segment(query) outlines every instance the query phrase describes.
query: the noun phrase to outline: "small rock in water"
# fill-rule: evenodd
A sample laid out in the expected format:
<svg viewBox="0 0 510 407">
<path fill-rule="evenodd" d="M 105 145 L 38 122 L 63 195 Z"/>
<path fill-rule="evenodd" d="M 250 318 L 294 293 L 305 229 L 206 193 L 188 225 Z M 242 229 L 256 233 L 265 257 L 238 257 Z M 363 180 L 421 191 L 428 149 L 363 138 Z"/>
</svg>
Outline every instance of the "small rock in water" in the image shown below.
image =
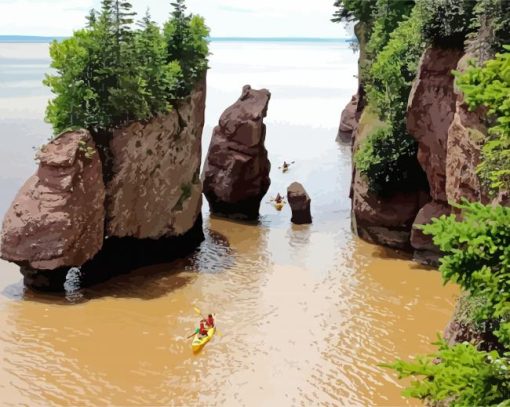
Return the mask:
<svg viewBox="0 0 510 407">
<path fill-rule="evenodd" d="M 288 187 L 287 192 L 287 198 L 290 206 L 292 210 L 292 217 L 291 221 L 295 224 L 312 224 L 311 209 L 311 200 L 305 189 L 304 189 L 303 185 L 297 182 L 294 182 Z"/>
</svg>

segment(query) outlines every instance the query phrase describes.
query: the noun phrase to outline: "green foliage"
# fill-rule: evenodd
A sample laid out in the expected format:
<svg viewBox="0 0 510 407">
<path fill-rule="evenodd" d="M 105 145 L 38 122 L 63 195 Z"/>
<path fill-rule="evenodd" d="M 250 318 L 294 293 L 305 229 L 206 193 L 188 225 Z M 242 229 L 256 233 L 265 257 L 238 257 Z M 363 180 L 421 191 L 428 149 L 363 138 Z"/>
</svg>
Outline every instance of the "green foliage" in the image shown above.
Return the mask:
<svg viewBox="0 0 510 407">
<path fill-rule="evenodd" d="M 506 53 L 497 54 L 495 59 L 488 61 L 481 67 L 472 66 L 463 73 L 456 72 L 456 86 L 464 93 L 465 101 L 472 110 L 482 105 L 487 108 L 488 114 L 492 120 L 492 125 L 489 129 L 489 137 L 483 148 L 482 161 L 479 167 L 479 173 L 482 179 L 491 189 L 495 193 L 501 190 L 510 190 L 510 46 L 505 46 Z"/>
<path fill-rule="evenodd" d="M 183 209 L 183 204 L 186 200 L 190 198 L 192 194 L 192 186 L 191 182 L 186 184 L 182 184 L 181 187 L 181 194 L 178 200 L 173 209 L 175 211 L 179 211 Z"/>
<path fill-rule="evenodd" d="M 388 366 L 396 370 L 402 378 L 412 376 L 419 378 L 403 394 L 431 402 L 447 402 L 453 406 L 508 404 L 510 399 L 510 362 L 509 358 L 510 338 L 510 230 L 510 208 L 499 206 L 485 206 L 479 203 L 465 203 L 456 207 L 462 211 L 462 220 L 458 220 L 455 215 L 441 217 L 422 227 L 424 233 L 432 236 L 434 242 L 444 254 L 441 260 L 440 270 L 445 282 L 456 282 L 468 294 L 471 306 L 467 316 L 477 322 L 497 320 L 500 328 L 495 332 L 506 353 L 480 351 L 473 345 L 466 343 L 450 347 L 443 341 L 438 342 L 438 351 L 431 355 L 418 357 L 414 362 L 398 361 Z"/>
<path fill-rule="evenodd" d="M 423 182 L 423 174 L 417 163 L 416 156 L 417 146 L 415 140 L 407 134 L 405 116 L 407 102 L 420 57 L 424 49 L 424 44 L 421 37 L 421 27 L 418 13 L 413 11 L 409 17 L 400 22 L 395 30 L 390 33 L 388 42 L 377 54 L 367 69 L 366 78 L 366 85 L 368 101 L 377 113 L 380 119 L 386 123 L 386 127 L 369 135 L 355 156 L 355 161 L 357 169 L 368 178 L 369 185 L 371 190 L 380 194 L 389 193 L 399 190 L 419 187 Z M 370 42 L 375 45 L 386 40 L 378 40 L 378 30 L 374 29 Z M 398 10 L 406 10 L 404 6 Z"/>
<path fill-rule="evenodd" d="M 448 217 L 444 216 L 423 227 L 423 232 L 428 235 L 432 235 L 434 242 L 444 254 L 440 268 L 443 278 L 447 282 L 451 281 L 458 284 L 471 295 L 484 297 L 485 305 L 479 308 L 476 320 L 487 320 L 495 317 L 501 319 L 506 323 L 505 318 L 510 314 L 510 208 L 499 206 L 485 206 L 479 203 L 458 205 L 462 209 L 463 221 L 458 221 L 454 215 Z"/>
<path fill-rule="evenodd" d="M 78 144 L 78 150 L 84 154 L 84 155 L 87 159 L 91 159 L 94 155 L 96 152 L 96 150 L 92 147 L 87 145 L 87 144 L 84 140 L 80 140 Z"/>
<path fill-rule="evenodd" d="M 416 1 L 413 0 L 377 0 L 375 9 L 373 11 L 373 28 L 370 36 L 370 40 L 367 44 L 367 52 L 371 61 L 376 58 L 378 54 L 386 45 L 389 41 L 392 33 L 398 27 L 399 23 L 409 17 Z"/>
<path fill-rule="evenodd" d="M 168 45 L 167 49 L 169 61 L 178 61 L 181 67 L 182 77 L 177 92 L 180 97 L 187 95 L 190 91 L 193 84 L 201 77 L 208 67 L 207 64 L 208 46 L 207 39 L 209 32 L 202 17 L 189 15 L 185 13 L 186 8 L 184 4 L 184 0 L 177 0 L 173 4 L 174 10 L 169 21 L 164 26 L 164 34 L 165 40 Z"/>
<path fill-rule="evenodd" d="M 51 44 L 50 53 L 55 74 L 47 75 L 44 82 L 56 96 L 48 105 L 46 118 L 53 126 L 56 134 L 67 128 L 83 127 L 95 132 L 103 132 L 131 120 L 145 120 L 156 114 L 168 111 L 175 100 L 188 95 L 196 81 L 200 79 L 207 68 L 208 43 L 206 39 L 209 31 L 200 17 L 185 15 L 183 7 L 183 0 L 179 1 L 181 23 L 175 24 L 176 17 L 172 16 L 165 26 L 173 25 L 177 28 L 173 37 L 165 36 L 147 13 L 136 29 L 133 25 L 134 17 L 131 4 L 127 1 L 113 0 L 102 0 L 100 12 L 91 11 L 87 19 L 87 27 L 74 33 L 69 39 Z M 168 51 L 175 36 L 181 35 L 191 39 L 186 42 L 187 54 L 170 55 Z"/>
<path fill-rule="evenodd" d="M 414 11 L 411 16 L 400 23 L 397 28 L 390 35 L 390 39 L 386 46 L 379 52 L 370 68 L 367 90 L 369 103 L 375 107 L 381 119 L 399 125 L 404 119 L 407 103 L 413 80 L 416 74 L 420 57 L 425 48 L 421 35 L 421 23 L 418 13 Z"/>
<path fill-rule="evenodd" d="M 336 9 L 333 15 L 332 21 L 337 22 L 346 21 L 344 22 L 352 21 L 356 21 L 367 22 L 372 18 L 372 13 L 376 6 L 377 0 L 335 0 L 334 5 Z"/>
<path fill-rule="evenodd" d="M 403 394 L 408 397 L 412 397 L 437 403 L 446 402 L 451 406 L 482 406 L 497 405 L 510 399 L 510 361 L 506 358 L 501 358 L 496 351 L 488 352 L 478 351 L 475 346 L 467 343 L 459 344 L 450 347 L 442 340 L 434 344 L 438 346 L 438 351 L 433 354 L 419 357 L 413 362 L 398 361 L 388 366 L 397 371 L 400 378 L 417 377 L 421 379 L 412 382 Z"/>
<path fill-rule="evenodd" d="M 471 27 L 471 21 L 474 15 L 473 10 L 476 2 L 472 0 L 419 0 L 417 3 L 420 15 L 423 21 L 422 30 L 425 39 L 429 42 L 443 47 L 448 46 L 462 47 L 466 36 Z"/>
<path fill-rule="evenodd" d="M 471 32 L 468 36 L 469 47 L 471 51 L 479 55 L 482 61 L 490 58 L 497 52 L 503 51 L 503 46 L 510 43 L 510 0 L 477 0 L 473 10 L 473 16 L 471 24 Z"/>
<path fill-rule="evenodd" d="M 381 195 L 398 189 L 410 181 L 416 171 L 412 171 L 416 161 L 416 143 L 404 133 L 400 132 L 395 132 L 392 127 L 387 126 L 376 130 L 367 137 L 362 143 L 354 158 L 358 170 L 367 177 L 370 190 Z"/>
</svg>

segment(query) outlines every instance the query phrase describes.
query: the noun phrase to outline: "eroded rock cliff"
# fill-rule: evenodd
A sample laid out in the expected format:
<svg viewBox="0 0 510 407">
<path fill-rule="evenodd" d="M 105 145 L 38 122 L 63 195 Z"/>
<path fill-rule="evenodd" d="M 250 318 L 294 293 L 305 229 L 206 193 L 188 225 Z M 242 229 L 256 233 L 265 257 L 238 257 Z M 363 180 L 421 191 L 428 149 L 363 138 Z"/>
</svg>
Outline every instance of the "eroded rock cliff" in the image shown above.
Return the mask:
<svg viewBox="0 0 510 407">
<path fill-rule="evenodd" d="M 91 258 L 101 249 L 103 241 L 104 211 L 105 190 L 102 177 L 102 166 L 94 143 L 88 131 L 66 132 L 43 147 L 36 157 L 40 160 L 38 171 L 27 180 L 16 196 L 4 218 L 1 237 L 1 258 L 35 269 L 51 270 L 62 267 L 81 265 Z"/>
<path fill-rule="evenodd" d="M 112 157 L 111 177 L 106 189 L 107 217 L 107 236 L 118 237 L 150 238 L 154 239 L 180 235 L 192 228 L 201 210 L 201 202 L 202 186 L 199 178 L 201 161 L 201 138 L 204 121 L 205 99 L 205 85 L 200 85 L 193 94 L 166 115 L 158 116 L 144 124 L 136 122 L 122 128 L 114 130 L 109 144 Z"/>
<path fill-rule="evenodd" d="M 116 129 L 110 134 L 95 135 L 102 148 L 97 148 L 90 134 L 85 130 L 66 133 L 48 143 L 39 154 L 40 164 L 37 173 L 28 180 L 19 192 L 5 216 L 2 233 L 1 258 L 20 264 L 27 285 L 44 290 L 61 290 L 69 267 L 80 267 L 84 281 L 95 282 L 146 264 L 167 261 L 184 254 L 196 247 L 203 238 L 201 219 L 201 183 L 199 178 L 201 158 L 201 138 L 204 121 L 205 97 L 205 82 L 197 86 L 189 97 L 183 100 L 169 114 L 159 115 L 144 123 L 133 122 Z"/>
<path fill-rule="evenodd" d="M 413 224 L 417 225 L 429 223 L 432 218 L 447 214 L 451 211 L 448 201 L 446 186 L 446 169 L 449 129 L 452 123 L 456 107 L 456 96 L 454 92 L 454 79 L 452 72 L 456 67 L 462 54 L 462 50 L 430 47 L 424 53 L 420 61 L 417 75 L 410 94 L 407 110 L 407 131 L 418 141 L 418 150 L 417 159 L 427 175 L 431 201 L 421 208 Z M 427 263 L 436 263 L 439 253 L 433 244 L 431 238 L 422 234 L 419 230 L 414 229 L 411 235 L 411 245 L 415 250 L 416 260 Z"/>
<path fill-rule="evenodd" d="M 487 134 L 485 110 L 481 109 L 470 111 L 464 102 L 461 92 L 455 89 L 453 70 L 463 71 L 474 56 L 459 49 L 429 47 L 422 56 L 407 106 L 407 130 L 418 142 L 417 160 L 426 174 L 430 191 L 421 190 L 396 192 L 388 195 L 371 193 L 367 181 L 354 167 L 351 192 L 353 227 L 359 236 L 373 243 L 414 251 L 416 261 L 428 264 L 438 264 L 439 253 L 430 238 L 424 235 L 416 226 L 428 223 L 434 218 L 452 212 L 451 203 L 461 202 L 464 198 L 473 201 L 491 202 L 477 175 L 477 168 L 480 162 L 480 151 Z M 353 127 L 353 155 L 362 141 L 382 124 L 368 106 L 364 110 L 360 117 L 356 119 L 353 99 L 344 113 L 341 128 Z M 505 204 L 508 200 L 508 194 L 500 194 L 492 202 Z"/>
</svg>

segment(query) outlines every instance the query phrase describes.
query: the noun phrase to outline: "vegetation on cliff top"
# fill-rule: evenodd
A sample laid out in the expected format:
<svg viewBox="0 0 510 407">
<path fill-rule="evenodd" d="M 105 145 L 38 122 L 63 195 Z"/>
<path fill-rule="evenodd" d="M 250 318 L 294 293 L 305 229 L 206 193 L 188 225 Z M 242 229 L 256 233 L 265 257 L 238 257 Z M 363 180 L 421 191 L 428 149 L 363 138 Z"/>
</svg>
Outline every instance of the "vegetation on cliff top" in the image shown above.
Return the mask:
<svg viewBox="0 0 510 407">
<path fill-rule="evenodd" d="M 355 163 L 360 172 L 366 176 L 370 189 L 379 194 L 389 194 L 410 186 L 421 187 L 424 175 L 416 163 L 417 146 L 415 140 L 407 134 L 405 123 L 405 113 L 412 82 L 415 76 L 420 56 L 427 45 L 436 44 L 445 47 L 463 47 L 465 40 L 471 49 L 501 50 L 506 40 L 510 41 L 510 0 L 369 0 L 365 1 L 351 0 L 337 0 L 333 21 L 359 21 L 365 25 L 368 37 L 365 59 L 362 64 L 360 75 L 363 86 L 367 93 L 367 102 L 386 124 L 386 130 L 369 134 L 354 157 Z"/>
<path fill-rule="evenodd" d="M 479 167 L 480 177 L 495 194 L 501 191 L 510 191 L 510 45 L 503 47 L 507 52 L 497 54 L 495 59 L 487 61 L 482 67 L 471 66 L 463 73 L 456 72 L 456 86 L 463 92 L 465 101 L 472 110 L 480 106 L 486 107 L 490 121 L 489 136 L 483 147 L 481 163 Z"/>
<path fill-rule="evenodd" d="M 149 12 L 135 25 L 135 15 L 129 2 L 121 0 L 102 0 L 99 12 L 92 10 L 88 17 L 87 27 L 77 31 L 69 38 L 59 42 L 55 41 L 50 45 L 51 65 L 56 72 L 47 76 L 44 82 L 56 96 L 48 104 L 46 118 L 53 126 L 55 133 L 61 133 L 64 129 L 82 127 L 97 132 L 106 131 L 130 120 L 145 120 L 156 114 L 169 111 L 175 102 L 189 94 L 195 83 L 203 77 L 207 68 L 208 46 L 207 39 L 209 31 L 201 17 L 187 14 L 184 0 L 174 0 L 172 13 L 162 29 L 151 19 Z"/>
</svg>

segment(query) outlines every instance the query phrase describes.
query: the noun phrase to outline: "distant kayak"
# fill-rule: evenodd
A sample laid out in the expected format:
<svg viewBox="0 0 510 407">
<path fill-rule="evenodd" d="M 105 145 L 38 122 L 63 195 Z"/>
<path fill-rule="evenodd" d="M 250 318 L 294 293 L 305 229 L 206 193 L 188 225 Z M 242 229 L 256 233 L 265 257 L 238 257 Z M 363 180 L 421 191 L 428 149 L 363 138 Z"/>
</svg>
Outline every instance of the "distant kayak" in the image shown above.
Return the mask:
<svg viewBox="0 0 510 407">
<path fill-rule="evenodd" d="M 283 173 L 287 172 L 289 169 L 288 167 L 283 167 L 282 170 Z"/>
<path fill-rule="evenodd" d="M 193 352 L 197 352 L 201 350 L 206 343 L 210 341 L 210 340 L 216 332 L 216 328 L 215 327 L 208 329 L 208 331 L 207 336 L 202 337 L 198 334 L 195 335 L 192 342 L 192 346 Z"/>
<path fill-rule="evenodd" d="M 285 204 L 285 202 L 281 201 L 283 202 L 277 203 L 275 201 L 274 206 L 278 211 L 282 210 Z"/>
</svg>

